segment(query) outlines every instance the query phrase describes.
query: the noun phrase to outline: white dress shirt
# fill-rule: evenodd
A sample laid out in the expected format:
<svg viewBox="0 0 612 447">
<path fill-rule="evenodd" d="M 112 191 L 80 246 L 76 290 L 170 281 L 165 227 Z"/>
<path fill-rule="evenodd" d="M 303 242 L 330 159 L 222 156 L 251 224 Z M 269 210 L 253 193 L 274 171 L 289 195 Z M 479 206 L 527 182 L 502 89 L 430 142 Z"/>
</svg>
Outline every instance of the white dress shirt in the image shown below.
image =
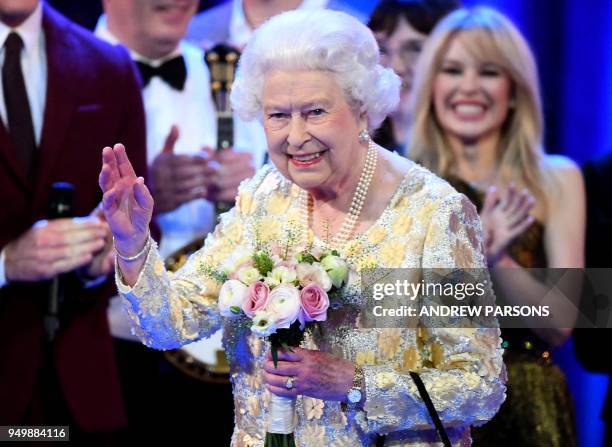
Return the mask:
<svg viewBox="0 0 612 447">
<path fill-rule="evenodd" d="M 11 28 L 0 21 L 0 70 L 4 63 L 5 53 L 4 44 L 10 32 L 15 32 L 22 38 L 24 45 L 21 54 L 21 65 L 33 123 L 36 145 L 40 145 L 45 103 L 47 76 L 47 71 L 45 41 L 42 25 L 42 2 L 39 3 L 35 10 L 22 24 L 15 28 Z M 3 89 L 0 85 L 0 117 L 5 127 L 10 132 Z M 5 267 L 5 249 L 0 252 L 0 288 L 6 284 Z"/>
<path fill-rule="evenodd" d="M 163 59 L 152 61 L 131 50 L 132 59 L 158 66 L 170 58 L 180 55 L 184 57 L 187 70 L 187 76 L 184 89 L 179 91 L 171 87 L 159 77 L 153 77 L 142 92 L 146 118 L 147 140 L 147 158 L 150 165 L 161 150 L 172 125 L 176 124 L 179 129 L 179 138 L 175 145 L 175 154 L 198 154 L 204 146 L 216 148 L 217 124 L 214 105 L 210 91 L 210 75 L 204 60 L 203 50 L 185 42 L 181 42 L 178 48 Z M 158 215 L 158 222 L 163 235 L 159 251 L 165 257 L 195 239 L 204 236 L 214 228 L 215 217 L 213 204 L 201 198 L 179 206 L 176 210 Z M 254 152 L 256 166 L 261 165 L 266 149 L 265 136 L 260 124 L 253 129 L 253 125 L 241 127 L 235 123 L 235 149 Z M 109 31 L 104 14 L 98 21 L 95 33 L 99 38 L 118 45 L 118 39 Z"/>
<path fill-rule="evenodd" d="M 42 2 L 40 2 L 32 14 L 20 25 L 16 28 L 11 28 L 0 21 L 0 68 L 4 63 L 5 53 L 4 44 L 10 32 L 15 32 L 22 38 L 24 45 L 21 54 L 21 63 L 35 135 L 37 147 L 40 143 L 42 130 L 46 91 L 47 73 L 46 55 L 44 34 L 42 30 Z M 0 87 L 0 115 L 5 126 L 8 131 L 8 121 L 3 89 Z"/>
</svg>

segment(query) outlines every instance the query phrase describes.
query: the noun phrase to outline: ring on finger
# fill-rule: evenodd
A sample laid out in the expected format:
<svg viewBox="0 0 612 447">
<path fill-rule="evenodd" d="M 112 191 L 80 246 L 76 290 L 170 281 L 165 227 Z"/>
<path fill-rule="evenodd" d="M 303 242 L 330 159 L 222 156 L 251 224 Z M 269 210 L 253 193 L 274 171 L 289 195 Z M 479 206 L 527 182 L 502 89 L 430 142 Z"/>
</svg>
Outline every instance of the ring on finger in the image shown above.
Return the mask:
<svg viewBox="0 0 612 447">
<path fill-rule="evenodd" d="M 294 388 L 294 377 L 290 376 L 289 376 L 286 381 L 285 386 L 286 389 L 290 390 Z"/>
</svg>

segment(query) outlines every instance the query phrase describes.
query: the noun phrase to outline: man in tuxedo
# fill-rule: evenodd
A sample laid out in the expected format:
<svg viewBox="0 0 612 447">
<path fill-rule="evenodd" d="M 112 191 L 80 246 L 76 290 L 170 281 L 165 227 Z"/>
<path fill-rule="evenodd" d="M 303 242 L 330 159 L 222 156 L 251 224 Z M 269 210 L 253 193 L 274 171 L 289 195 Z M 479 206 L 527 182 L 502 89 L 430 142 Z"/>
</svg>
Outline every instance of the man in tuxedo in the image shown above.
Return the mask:
<svg viewBox="0 0 612 447">
<path fill-rule="evenodd" d="M 205 63 L 203 51 L 183 41 L 189 22 L 197 10 L 198 0 L 103 0 L 105 14 L 99 20 L 95 33 L 99 38 L 114 44 L 121 43 L 127 48 L 140 71 L 143 83 L 142 92 L 147 123 L 148 159 L 152 174 L 151 185 L 156 204 L 156 218 L 161 230 L 160 252 L 166 256 L 190 242 L 205 235 L 213 229 L 215 222 L 212 200 L 233 201 L 240 181 L 253 175 L 255 166 L 261 166 L 266 148 L 265 136 L 260 125 L 255 123 L 256 131 L 244 130 L 246 123 L 235 122 L 235 149 L 215 152 L 217 133 L 215 107 L 211 96 L 209 71 Z"/>
<path fill-rule="evenodd" d="M 112 268 L 112 247 L 105 224 L 93 213 L 102 198 L 97 183 L 102 147 L 118 142 L 125 143 L 140 175 L 146 172 L 146 154 L 143 111 L 137 76 L 126 51 L 101 42 L 39 0 L 0 0 L 0 64 L 2 71 L 2 87 L 0 94 L 0 271 L 0 425 L 70 425 L 71 440 L 92 440 L 125 425 L 126 420 L 105 310 L 114 287 L 108 274 Z M 45 221 L 51 185 L 59 181 L 74 184 L 73 216 L 93 216 Z M 59 310 L 59 329 L 52 331 L 42 323 L 48 314 L 49 280 L 61 274 L 63 297 Z"/>
<path fill-rule="evenodd" d="M 214 200 L 234 201 L 240 181 L 253 175 L 255 165 L 261 165 L 266 148 L 265 136 L 261 125 L 234 120 L 234 134 L 235 148 L 213 151 L 217 144 L 217 120 L 211 92 L 210 74 L 201 49 L 183 41 L 189 22 L 197 10 L 198 0 L 103 0 L 104 14 L 99 21 L 94 34 L 107 42 L 125 45 L 141 73 L 143 98 L 147 123 L 148 158 L 151 175 L 151 189 L 156 202 L 155 219 L 161 230 L 160 253 L 167 256 L 196 239 L 202 239 L 215 227 Z M 142 345 L 130 332 L 126 319 L 116 299 L 112 303 L 109 313 L 122 377 L 133 439 L 147 436 L 146 427 L 154 417 L 168 430 L 154 433 L 157 438 L 165 433 L 176 442 L 177 436 L 198 436 L 199 422 L 204 417 L 217 431 L 221 445 L 227 444 L 231 435 L 233 416 L 230 386 L 208 385 L 187 376 L 165 361 L 164 355 Z M 203 409 L 205 401 L 216 402 Z M 149 393 L 154 386 L 160 393 Z M 177 433 L 176 424 L 183 428 Z"/>
</svg>

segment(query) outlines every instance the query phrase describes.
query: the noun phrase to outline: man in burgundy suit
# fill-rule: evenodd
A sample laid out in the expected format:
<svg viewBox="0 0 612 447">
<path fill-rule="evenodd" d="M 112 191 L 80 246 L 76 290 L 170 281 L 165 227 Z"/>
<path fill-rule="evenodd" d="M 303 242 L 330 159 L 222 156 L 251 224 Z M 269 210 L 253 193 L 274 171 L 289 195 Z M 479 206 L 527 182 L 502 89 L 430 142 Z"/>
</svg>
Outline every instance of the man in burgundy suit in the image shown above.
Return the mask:
<svg viewBox="0 0 612 447">
<path fill-rule="evenodd" d="M 98 218 L 45 221 L 51 185 L 58 180 L 74 184 L 74 216 L 89 216 L 102 198 L 97 183 L 103 146 L 124 142 L 140 176 L 145 174 L 146 164 L 144 119 L 139 86 L 131 61 L 125 50 L 101 42 L 39 0 L 0 0 L 0 66 L 2 70 L 2 88 L 0 92 L 0 319 L 0 425 L 49 424 L 70 425 L 72 440 L 104 436 L 126 423 L 106 316 L 107 300 L 114 290 L 108 274 L 113 264 L 105 226 Z M 43 322 L 47 309 L 50 279 L 60 274 L 64 292 L 59 316 L 60 325 L 51 342 L 47 342 Z"/>
</svg>

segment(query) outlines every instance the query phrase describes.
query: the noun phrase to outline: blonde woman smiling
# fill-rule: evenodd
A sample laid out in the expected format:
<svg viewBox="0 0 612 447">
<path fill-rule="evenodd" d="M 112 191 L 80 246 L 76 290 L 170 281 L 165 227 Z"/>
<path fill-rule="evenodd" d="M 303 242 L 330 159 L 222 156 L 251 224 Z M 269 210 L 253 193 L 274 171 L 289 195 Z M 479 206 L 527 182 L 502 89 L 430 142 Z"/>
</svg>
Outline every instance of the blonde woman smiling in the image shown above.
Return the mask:
<svg viewBox="0 0 612 447">
<path fill-rule="evenodd" d="M 521 267 L 582 268 L 585 225 L 585 198 L 582 176 L 576 165 L 566 157 L 546 155 L 542 149 L 543 124 L 536 65 L 527 43 L 513 24 L 500 13 L 488 8 L 456 11 L 443 20 L 428 39 L 417 67 L 411 100 L 414 119 L 410 133 L 409 156 L 447 179 L 477 205 L 483 225 L 488 266 L 515 268 L 510 280 L 499 272 L 493 276 L 497 287 L 513 305 L 537 305 L 550 291 Z M 571 334 L 571 328 L 563 327 L 576 316 L 575 304 L 561 296 L 551 295 L 555 301 L 553 314 L 565 317 L 554 329 L 502 330 L 509 377 L 509 397 L 494 420 L 475 433 L 477 445 L 563 446 L 575 444 L 571 404 L 562 372 L 551 362 L 549 348 L 563 342 Z"/>
</svg>

